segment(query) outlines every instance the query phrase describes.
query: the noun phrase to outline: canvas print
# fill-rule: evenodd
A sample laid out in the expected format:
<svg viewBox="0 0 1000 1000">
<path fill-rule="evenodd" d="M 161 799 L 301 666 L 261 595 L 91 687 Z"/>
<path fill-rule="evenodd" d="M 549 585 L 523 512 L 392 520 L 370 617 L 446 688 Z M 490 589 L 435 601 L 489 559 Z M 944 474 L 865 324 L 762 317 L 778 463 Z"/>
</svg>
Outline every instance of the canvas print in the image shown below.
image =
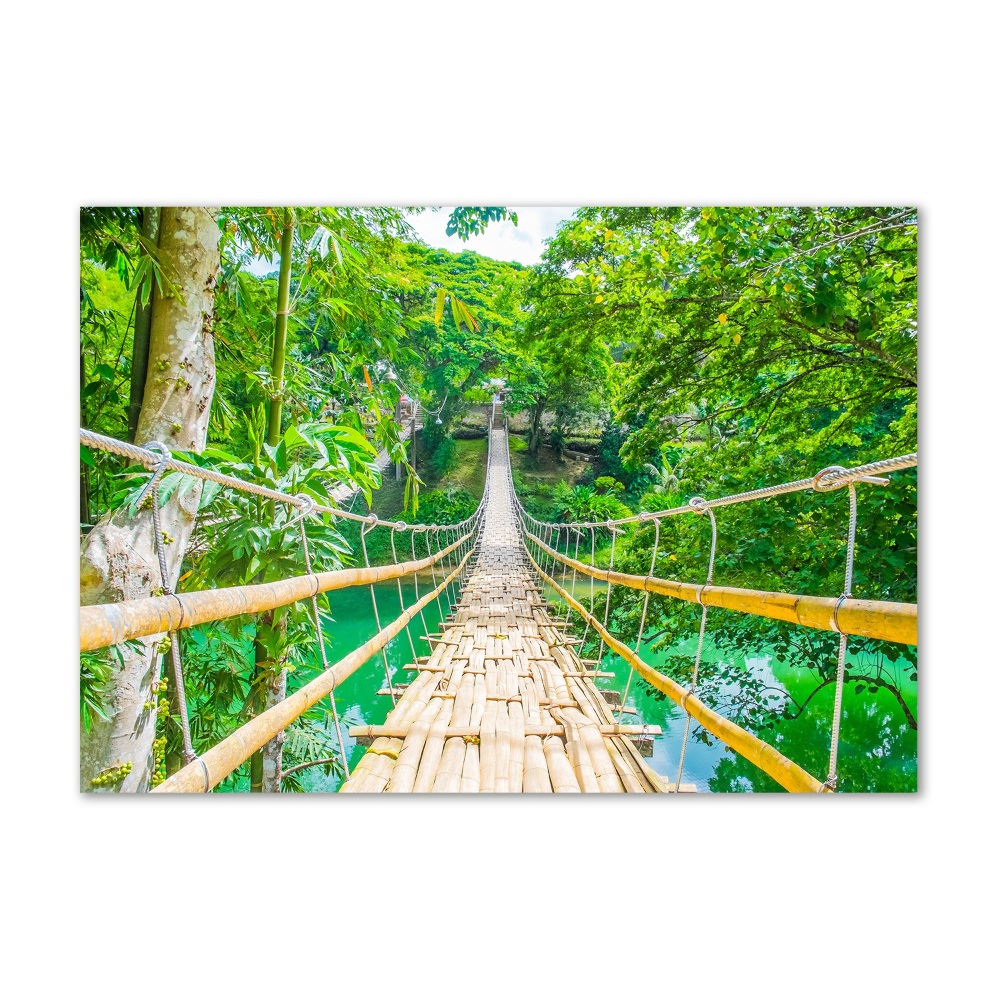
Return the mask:
<svg viewBox="0 0 1000 1000">
<path fill-rule="evenodd" d="M 387 207 L 85 207 L 80 210 L 80 789 L 87 794 L 248 793 L 871 793 L 917 791 L 917 210 L 903 207 Z"/>
</svg>

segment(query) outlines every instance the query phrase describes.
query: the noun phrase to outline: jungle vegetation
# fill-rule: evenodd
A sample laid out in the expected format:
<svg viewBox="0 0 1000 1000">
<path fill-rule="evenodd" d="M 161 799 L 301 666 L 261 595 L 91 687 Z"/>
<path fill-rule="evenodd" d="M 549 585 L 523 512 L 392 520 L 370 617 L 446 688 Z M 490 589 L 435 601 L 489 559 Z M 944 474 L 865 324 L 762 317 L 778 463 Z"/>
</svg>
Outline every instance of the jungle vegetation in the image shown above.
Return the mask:
<svg viewBox="0 0 1000 1000">
<path fill-rule="evenodd" d="M 405 471 L 392 515 L 440 524 L 466 516 L 479 497 L 442 481 L 456 464 L 456 441 L 494 392 L 490 379 L 505 380 L 520 498 L 536 517 L 558 521 L 601 520 L 683 504 L 691 495 L 718 496 L 916 450 L 916 212 L 906 208 L 582 208 L 562 224 L 536 267 L 424 246 L 407 222 L 413 209 L 232 207 L 209 209 L 85 208 L 81 211 L 81 426 L 127 441 L 161 440 L 190 460 L 325 502 L 346 484 L 367 504 L 378 503 L 380 448 Z M 181 764 L 177 706 L 159 664 L 166 649 L 140 641 L 81 659 L 81 787 L 142 791 Z M 720 511 L 716 583 L 825 596 L 843 592 L 847 497 L 837 493 L 786 496 Z M 171 586 L 189 589 L 273 580 L 305 569 L 286 510 L 166 475 L 162 488 L 165 530 L 172 541 Z M 308 610 L 294 608 L 184 634 L 195 746 L 207 746 L 283 695 L 287 669 L 299 663 L 310 633 Z M 151 594 L 148 512 L 133 506 L 147 475 L 112 456 L 81 449 L 80 496 L 83 601 L 98 602 Z M 805 694 L 770 690 L 723 655 L 702 667 L 699 693 L 711 705 L 764 737 L 832 681 L 837 637 L 747 616 L 721 614 L 709 622 L 721 653 L 761 644 L 811 675 Z M 916 600 L 916 474 L 894 473 L 889 487 L 861 486 L 853 596 L 904 601 Z M 653 565 L 653 529 L 640 525 L 618 539 L 615 568 L 699 582 L 707 570 L 708 519 L 685 515 L 664 522 Z M 861 639 L 849 679 L 859 697 L 888 690 L 899 710 L 886 724 L 887 737 L 917 725 L 917 710 L 900 681 L 916 677 L 916 649 Z M 283 746 L 266 747 L 241 776 L 255 790 L 296 789 L 298 766 L 334 757 L 319 707 L 290 728 Z M 696 632 L 700 608 L 653 597 L 645 631 L 663 648 L 659 668 L 686 683 L 692 662 L 670 650 L 678 637 Z M 357 539 L 328 518 L 308 520 L 312 557 L 328 569 L 354 564 Z M 394 417 L 401 395 L 416 398 L 433 414 L 417 440 L 417 469 Z M 451 230 L 465 237 L 514 214 L 497 207 L 455 209 Z M 635 635 L 642 598 L 616 587 L 611 611 L 613 632 Z M 748 773 L 728 761 L 718 787 L 740 787 Z M 565 475 L 567 453 L 592 457 L 579 475 Z M 609 540 L 597 533 L 594 556 L 607 565 Z"/>
</svg>

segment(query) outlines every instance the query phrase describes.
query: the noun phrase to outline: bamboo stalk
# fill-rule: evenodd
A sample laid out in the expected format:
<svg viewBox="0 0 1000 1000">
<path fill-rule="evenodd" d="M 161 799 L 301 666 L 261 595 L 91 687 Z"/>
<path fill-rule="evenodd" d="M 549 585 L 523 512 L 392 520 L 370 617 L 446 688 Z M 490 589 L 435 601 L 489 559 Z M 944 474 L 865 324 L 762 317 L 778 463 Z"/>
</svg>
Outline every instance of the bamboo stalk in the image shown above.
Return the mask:
<svg viewBox="0 0 1000 1000">
<path fill-rule="evenodd" d="M 915 645 L 917 641 L 917 605 L 897 602 L 828 598 L 709 585 L 705 586 L 614 572 L 593 567 L 558 553 L 527 531 L 525 535 L 564 565 L 590 577 L 637 590 L 660 594 L 693 603 L 699 603 L 699 595 L 704 605 L 747 613 L 813 628 Z"/>
<path fill-rule="evenodd" d="M 570 762 L 580 790 L 588 793 L 600 791 L 593 765 L 586 747 L 581 740 L 575 720 L 567 718 L 560 709 L 554 709 L 552 713 L 553 718 L 563 723 L 565 732 L 565 750 Z"/>
<path fill-rule="evenodd" d="M 508 773 L 508 786 L 510 792 L 521 792 L 523 787 L 525 760 L 525 720 L 523 706 L 521 702 L 509 702 L 508 707 L 510 736 L 510 761 Z"/>
<path fill-rule="evenodd" d="M 462 774 L 466 752 L 466 743 L 462 737 L 451 737 L 446 740 L 433 790 L 435 792 L 460 792 Z M 452 718 L 453 725 L 469 725 L 476 679 L 474 675 L 464 673 L 455 700 Z"/>
<path fill-rule="evenodd" d="M 602 792 L 622 792 L 622 786 L 618 779 L 614 764 L 602 738 L 598 726 L 578 709 L 564 709 L 563 712 L 565 720 L 571 724 L 575 721 L 578 738 L 588 754 L 598 788 Z"/>
<path fill-rule="evenodd" d="M 553 736 L 543 740 L 543 750 L 553 791 L 559 793 L 577 793 L 581 790 L 574 773 L 573 767 L 560 739 Z"/>
<path fill-rule="evenodd" d="M 413 792 L 429 792 L 433 789 L 441 761 L 446 739 L 445 734 L 453 716 L 454 702 L 446 702 L 432 724 L 424 745 L 416 778 L 413 784 Z"/>
<path fill-rule="evenodd" d="M 552 792 L 548 768 L 540 736 L 530 736 L 525 738 L 525 755 L 522 788 L 525 793 Z"/>
<path fill-rule="evenodd" d="M 487 703 L 479 735 L 480 792 L 490 793 L 496 791 L 497 763 L 497 738 L 496 721 L 499 708 L 497 702 L 492 700 Z M 487 684 L 491 675 L 487 673 Z"/>
<path fill-rule="evenodd" d="M 431 726 L 441 711 L 446 707 L 443 702 L 432 698 L 415 722 L 407 728 L 402 747 L 397 758 L 387 789 L 388 792 L 408 792 L 412 790 L 426 740 Z"/>
<path fill-rule="evenodd" d="M 495 773 L 493 790 L 498 793 L 510 791 L 509 774 L 512 759 L 511 744 L 511 731 L 508 706 L 506 702 L 499 702 L 494 721 L 496 737 L 495 744 Z"/>
</svg>

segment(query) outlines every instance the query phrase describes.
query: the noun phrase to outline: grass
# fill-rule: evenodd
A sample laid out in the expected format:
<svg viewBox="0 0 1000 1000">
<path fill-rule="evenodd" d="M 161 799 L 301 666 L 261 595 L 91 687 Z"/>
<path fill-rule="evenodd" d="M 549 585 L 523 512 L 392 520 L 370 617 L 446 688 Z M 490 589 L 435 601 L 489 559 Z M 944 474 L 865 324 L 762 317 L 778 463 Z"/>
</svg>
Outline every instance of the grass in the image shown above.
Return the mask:
<svg viewBox="0 0 1000 1000">
<path fill-rule="evenodd" d="M 488 443 L 485 437 L 480 439 L 455 440 L 455 459 L 452 469 L 437 481 L 432 477 L 429 469 L 418 470 L 420 476 L 426 484 L 420 490 L 445 489 L 451 486 L 462 488 L 473 494 L 477 499 L 482 496 L 485 485 Z"/>
</svg>

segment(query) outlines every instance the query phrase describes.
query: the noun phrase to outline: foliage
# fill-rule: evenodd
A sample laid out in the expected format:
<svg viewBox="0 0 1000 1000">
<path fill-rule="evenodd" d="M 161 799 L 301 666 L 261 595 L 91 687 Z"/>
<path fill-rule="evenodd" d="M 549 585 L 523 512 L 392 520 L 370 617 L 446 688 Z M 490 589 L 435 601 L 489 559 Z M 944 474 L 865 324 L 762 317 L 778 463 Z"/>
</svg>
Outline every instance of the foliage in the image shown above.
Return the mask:
<svg viewBox="0 0 1000 1000">
<path fill-rule="evenodd" d="M 599 492 L 621 494 L 625 489 L 625 485 L 611 476 L 597 476 L 594 481 L 594 487 Z"/>
<path fill-rule="evenodd" d="M 446 226 L 446 235 L 450 236 L 457 235 L 465 242 L 473 235 L 480 235 L 485 232 L 489 223 L 509 219 L 516 227 L 518 220 L 517 214 L 504 207 L 458 207 L 453 210 Z"/>
<path fill-rule="evenodd" d="M 471 492 L 458 487 L 447 487 L 426 492 L 421 497 L 416 515 L 404 515 L 403 519 L 410 523 L 419 523 L 439 525 L 456 524 L 469 518 L 477 509 L 479 501 Z"/>
<path fill-rule="evenodd" d="M 629 516 L 632 512 L 615 496 L 609 493 L 602 494 L 597 492 L 593 486 L 585 485 L 570 486 L 565 483 L 560 483 L 554 488 L 551 512 L 552 519 L 568 522 L 586 522 L 605 521 Z"/>
<path fill-rule="evenodd" d="M 656 509 L 694 494 L 712 497 L 812 475 L 829 464 L 847 466 L 914 450 L 916 422 L 916 214 L 908 209 L 689 209 L 586 208 L 562 226 L 546 253 L 544 271 L 559 280 L 537 286 L 536 312 L 544 313 L 558 292 L 564 304 L 564 323 L 572 330 L 606 342 L 612 351 L 615 419 L 605 423 L 600 450 L 601 467 Z M 796 494 L 720 510 L 716 583 L 833 596 L 842 592 L 846 496 Z M 828 684 L 836 637 L 747 616 L 712 612 L 709 622 L 724 665 L 706 665 L 699 680 L 707 701 L 725 702 L 740 690 L 739 717 L 761 728 L 795 705 L 766 698 L 757 679 L 736 686 L 732 672 L 738 651 L 765 645 L 813 677 L 815 686 Z M 859 543 L 853 587 L 854 596 L 907 601 L 915 599 L 916 567 L 915 475 L 899 472 L 888 487 L 859 487 Z M 693 515 L 664 520 L 656 569 L 657 574 L 698 582 L 707 573 L 707 520 Z M 903 682 L 916 670 L 914 649 L 852 638 L 851 647 L 863 662 L 861 683 L 891 693 L 903 718 L 915 725 L 913 707 L 901 703 Z M 650 601 L 648 627 L 664 648 L 697 630 L 697 609 L 656 598 Z M 616 565 L 634 573 L 648 573 L 654 532 L 645 526 L 620 537 Z M 636 629 L 643 597 L 614 590 L 617 627 Z M 663 666 L 679 680 L 689 677 L 691 658 L 672 654 Z"/>
</svg>

